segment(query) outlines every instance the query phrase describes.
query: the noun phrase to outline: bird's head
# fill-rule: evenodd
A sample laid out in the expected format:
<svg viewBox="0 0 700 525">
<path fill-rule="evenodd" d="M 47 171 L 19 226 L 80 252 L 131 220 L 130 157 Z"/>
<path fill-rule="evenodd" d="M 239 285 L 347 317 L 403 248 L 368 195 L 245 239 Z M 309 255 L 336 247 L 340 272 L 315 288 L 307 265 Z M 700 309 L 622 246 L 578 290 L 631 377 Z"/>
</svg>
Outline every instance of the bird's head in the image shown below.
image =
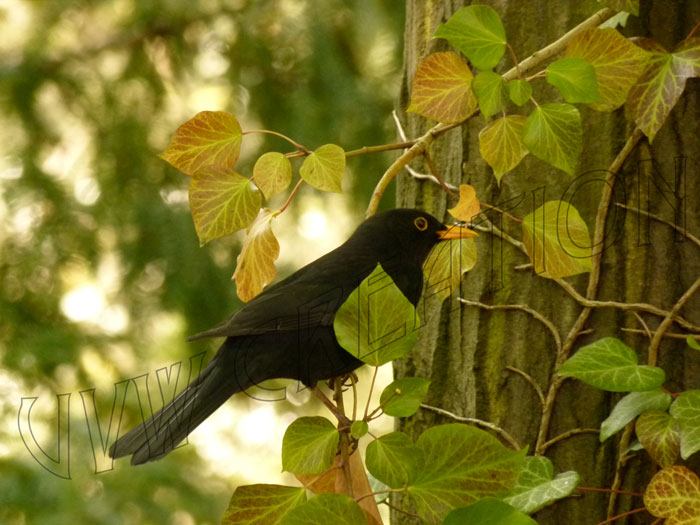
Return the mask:
<svg viewBox="0 0 700 525">
<path fill-rule="evenodd" d="M 393 252 L 393 256 L 404 257 L 421 266 L 432 248 L 440 241 L 471 238 L 478 236 L 475 232 L 465 227 L 457 225 L 448 227 L 431 215 L 419 210 L 404 208 L 400 208 L 379 213 L 368 219 L 359 227 L 356 233 L 367 239 L 372 239 L 371 242 L 388 254 Z"/>
</svg>

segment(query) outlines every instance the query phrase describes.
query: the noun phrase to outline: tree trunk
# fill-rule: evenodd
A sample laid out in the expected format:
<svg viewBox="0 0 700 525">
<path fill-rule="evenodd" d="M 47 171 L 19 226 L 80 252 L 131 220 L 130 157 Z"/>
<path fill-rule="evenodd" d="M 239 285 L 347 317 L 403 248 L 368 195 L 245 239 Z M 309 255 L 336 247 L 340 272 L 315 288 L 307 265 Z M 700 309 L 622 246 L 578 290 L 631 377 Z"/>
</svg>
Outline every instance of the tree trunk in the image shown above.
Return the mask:
<svg viewBox="0 0 700 525">
<path fill-rule="evenodd" d="M 452 297 L 443 303 L 428 298 L 423 315 L 426 321 L 411 357 L 395 364 L 396 377 L 417 376 L 433 380 L 426 403 L 461 415 L 489 421 L 507 430 L 533 453 L 541 422 L 541 403 L 533 386 L 521 375 L 506 368 L 511 366 L 526 372 L 546 395 L 553 374 L 556 347 L 551 333 L 528 313 L 516 310 L 490 310 L 458 303 L 456 296 L 486 304 L 525 304 L 550 319 L 564 340 L 584 308 L 553 281 L 514 267 L 529 262 L 522 252 L 492 234 L 482 233 L 477 241 L 479 259 Z M 499 187 L 491 171 L 479 155 L 477 136 L 486 123 L 481 115 L 438 139 L 430 152 L 443 178 L 454 185 L 464 183 L 474 185 L 479 199 L 521 218 L 548 200 L 570 200 L 593 232 L 606 171 L 634 128 L 625 119 L 623 109 L 603 114 L 579 105 L 584 127 L 584 147 L 573 177 L 529 155 L 515 171 L 504 176 Z M 700 274 L 699 247 L 667 225 L 614 205 L 610 206 L 597 300 L 650 303 L 668 311 Z M 615 182 L 614 201 L 661 216 L 700 237 L 700 181 L 695 174 L 699 158 L 700 114 L 698 99 L 700 81 L 691 78 L 682 97 L 651 146 L 644 138 L 623 166 Z M 504 22 L 508 40 L 521 60 L 554 41 L 592 14 L 589 3 L 570 2 L 553 4 L 543 0 L 512 2 L 487 0 Z M 405 73 L 399 108 L 408 137 L 421 136 L 433 123 L 415 115 L 405 115 L 416 65 L 429 54 L 449 48 L 444 40 L 430 38 L 438 25 L 467 3 L 455 0 L 406 0 Z M 610 488 L 614 482 L 620 433 L 601 445 L 597 433 L 579 433 L 546 448 L 557 472 L 577 470 L 583 487 Z M 557 394 L 547 440 L 573 429 L 597 429 L 621 396 L 604 393 L 575 380 L 567 380 Z M 652 37 L 670 49 L 687 35 L 700 17 L 698 2 L 642 2 L 640 17 L 631 16 L 624 34 Z M 649 337 L 622 328 L 644 329 L 640 317 L 653 332 L 664 318 L 612 308 L 595 308 L 584 327 L 588 331 L 576 339 L 573 350 L 606 336 L 616 336 L 639 352 L 640 363 L 646 363 Z M 584 492 L 542 510 L 535 517 L 540 524 L 595 524 L 607 519 L 609 494 Z M 682 339 L 663 338 L 658 362 L 667 372 L 666 388 L 673 392 L 699 387 L 700 352 L 689 351 Z M 446 209 L 454 204 L 437 184 L 401 174 L 397 184 L 397 206 L 422 208 L 448 221 Z M 645 452 L 637 453 L 621 470 L 622 489 L 641 493 L 656 469 Z M 399 428 L 415 437 L 429 426 L 450 421 L 424 409 L 413 418 L 399 421 Z M 518 239 L 522 238 L 520 225 L 489 212 L 489 221 Z M 700 295 L 692 296 L 681 312 L 686 319 L 700 325 Z M 614 514 L 644 506 L 640 497 L 618 497 Z M 544 101 L 562 101 L 541 79 L 534 94 Z M 589 273 L 566 279 L 585 296 Z M 655 519 L 645 512 L 629 518 L 628 523 L 651 523 Z M 392 523 L 412 523 L 416 521 L 394 512 Z M 513 65 L 507 56 L 496 71 L 503 73 Z M 395 499 L 400 508 L 411 509 L 407 498 Z M 426 173 L 429 168 L 417 160 L 412 167 Z M 684 332 L 674 324 L 669 331 Z M 673 194 L 675 180 L 682 181 Z"/>
</svg>

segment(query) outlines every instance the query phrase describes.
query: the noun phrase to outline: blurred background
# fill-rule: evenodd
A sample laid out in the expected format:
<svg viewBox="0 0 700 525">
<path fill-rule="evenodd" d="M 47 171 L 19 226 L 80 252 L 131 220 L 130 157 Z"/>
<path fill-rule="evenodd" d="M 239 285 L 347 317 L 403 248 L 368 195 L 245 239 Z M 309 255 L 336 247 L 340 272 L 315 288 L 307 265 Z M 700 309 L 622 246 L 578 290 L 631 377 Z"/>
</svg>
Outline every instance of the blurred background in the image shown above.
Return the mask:
<svg viewBox="0 0 700 525">
<path fill-rule="evenodd" d="M 186 383 L 190 357 L 206 351 L 205 364 L 216 349 L 214 341 L 186 344 L 185 337 L 219 323 L 240 306 L 231 280 L 242 239 L 238 234 L 199 248 L 187 202 L 188 178 L 157 158 L 179 125 L 201 110 L 225 110 L 237 116 L 244 130 L 265 128 L 281 132 L 312 149 L 330 141 L 349 149 L 395 141 L 396 132 L 390 115 L 400 82 L 403 18 L 401 3 L 384 0 L 0 0 L 0 361 L 0 523 L 171 523 L 175 524 L 218 523 L 234 488 L 245 483 L 293 483 L 281 474 L 280 444 L 287 425 L 298 415 L 324 411 L 294 384 L 286 383 L 287 401 L 266 402 L 239 395 L 196 430 L 189 444 L 161 461 L 133 468 L 123 459 L 112 466 L 94 457 L 85 416 L 91 413 L 92 388 L 102 432 L 106 432 L 120 382 L 145 374 L 153 396 L 158 396 L 155 372 L 181 363 L 179 389 Z M 372 189 L 394 154 L 350 158 L 342 196 L 303 189 L 273 227 L 282 244 L 277 274 L 284 276 L 341 243 L 360 220 Z M 37 398 L 31 413 L 31 432 L 47 457 L 56 457 L 59 398 L 70 415 L 70 480 L 47 471 L 31 456 L 18 431 L 18 411 L 23 398 Z M 247 134 L 237 171 L 250 176 L 255 159 L 266 150 L 290 151 L 279 138 Z M 122 432 L 142 421 L 133 387 L 128 387 Z M 391 371 L 383 370 L 382 382 L 388 382 Z"/>
</svg>

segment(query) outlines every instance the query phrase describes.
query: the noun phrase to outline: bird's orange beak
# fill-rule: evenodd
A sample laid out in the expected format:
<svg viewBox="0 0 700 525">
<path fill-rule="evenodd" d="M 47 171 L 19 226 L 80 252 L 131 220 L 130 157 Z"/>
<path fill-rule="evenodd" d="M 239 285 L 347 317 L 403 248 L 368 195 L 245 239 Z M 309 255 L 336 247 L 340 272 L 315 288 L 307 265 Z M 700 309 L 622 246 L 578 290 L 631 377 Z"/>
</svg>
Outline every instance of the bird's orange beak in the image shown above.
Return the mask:
<svg viewBox="0 0 700 525">
<path fill-rule="evenodd" d="M 478 234 L 472 230 L 468 228 L 456 225 L 446 228 L 448 229 L 436 231 L 439 236 L 439 241 L 462 239 L 466 239 L 471 238 L 478 237 Z"/>
</svg>

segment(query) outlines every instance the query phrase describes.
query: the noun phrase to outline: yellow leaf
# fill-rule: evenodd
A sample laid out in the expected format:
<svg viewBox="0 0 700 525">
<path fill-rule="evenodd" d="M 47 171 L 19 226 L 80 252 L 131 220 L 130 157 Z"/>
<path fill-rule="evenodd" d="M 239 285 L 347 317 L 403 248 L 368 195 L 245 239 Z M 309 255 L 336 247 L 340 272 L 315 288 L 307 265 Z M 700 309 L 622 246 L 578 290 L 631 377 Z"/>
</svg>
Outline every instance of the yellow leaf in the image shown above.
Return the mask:
<svg viewBox="0 0 700 525">
<path fill-rule="evenodd" d="M 592 266 L 591 257 L 591 242 L 587 226 L 574 207 L 564 201 L 550 201 L 525 217 L 523 224 L 523 243 L 533 265 L 535 272 L 546 278 L 560 278 L 590 271 Z"/>
<path fill-rule="evenodd" d="M 524 115 L 512 115 L 494 120 L 481 130 L 479 134 L 479 147 L 482 158 L 486 161 L 493 170 L 498 184 L 504 174 L 515 168 L 528 153 L 528 149 L 524 146 L 522 135 L 523 127 L 527 119 Z"/>
<path fill-rule="evenodd" d="M 474 267 L 477 259 L 477 253 L 474 238 L 439 242 L 430 252 L 424 264 L 423 269 L 426 285 L 425 297 L 435 295 L 441 300 L 449 297 L 453 290 L 458 289 L 463 275 Z"/>
<path fill-rule="evenodd" d="M 649 512 L 654 516 L 661 518 L 666 518 L 665 525 L 697 525 L 700 521 L 700 480 L 694 472 L 683 466 L 677 465 L 660 470 L 653 476 L 644 493 L 644 504 Z"/>
<path fill-rule="evenodd" d="M 242 176 L 237 173 L 213 166 L 209 166 L 198 171 L 193 175 L 190 182 L 189 197 L 191 211 L 198 236 L 202 245 L 212 240 L 232 233 L 248 226 L 255 218 L 261 205 L 261 196 L 259 191 L 254 189 L 249 179 Z"/>
<path fill-rule="evenodd" d="M 453 217 L 459 221 L 468 223 L 472 221 L 472 218 L 480 212 L 480 204 L 474 188 L 470 185 L 462 184 L 460 187 L 460 197 L 456 206 L 447 210 Z"/>
<path fill-rule="evenodd" d="M 239 157 L 242 134 L 239 123 L 234 116 L 222 111 L 204 111 L 197 114 L 191 119 L 180 126 L 176 131 L 168 147 L 160 156 L 174 167 L 189 175 L 193 175 L 197 171 L 206 166 L 212 166 L 230 169 L 234 166 Z"/>
<path fill-rule="evenodd" d="M 262 209 L 253 223 L 248 229 L 243 248 L 237 259 L 237 265 L 233 277 L 237 284 L 237 295 L 242 301 L 247 302 L 262 292 L 263 288 L 276 277 L 276 270 L 274 263 L 279 255 L 279 244 L 271 228 L 271 222 L 275 215 L 268 209 Z"/>
<path fill-rule="evenodd" d="M 412 86 L 411 102 L 407 111 L 417 113 L 425 117 L 444 123 L 454 123 L 463 121 L 477 109 L 477 100 L 472 90 L 473 74 L 462 58 L 456 52 L 443 52 L 430 55 L 417 66 Z"/>
<path fill-rule="evenodd" d="M 314 187 L 323 191 L 328 191 L 340 193 L 342 192 L 341 182 L 345 172 L 346 159 L 344 150 L 339 146 L 332 144 L 328 144 L 320 147 L 308 156 L 303 163 L 300 169 L 301 178 Z"/>
<path fill-rule="evenodd" d="M 590 103 L 591 108 L 601 111 L 612 111 L 624 103 L 631 88 L 642 73 L 649 57 L 648 53 L 625 38 L 616 30 L 612 28 L 592 28 L 581 32 L 572 39 L 567 48 L 565 56 L 569 58 L 578 58 L 583 59 L 592 64 L 595 69 L 598 91 L 602 98 L 601 102 Z"/>
<path fill-rule="evenodd" d="M 268 152 L 263 155 L 256 161 L 253 172 L 253 177 L 256 184 L 268 199 L 287 188 L 291 182 L 292 178 L 292 168 L 289 159 L 282 154 L 277 152 Z"/>
</svg>

